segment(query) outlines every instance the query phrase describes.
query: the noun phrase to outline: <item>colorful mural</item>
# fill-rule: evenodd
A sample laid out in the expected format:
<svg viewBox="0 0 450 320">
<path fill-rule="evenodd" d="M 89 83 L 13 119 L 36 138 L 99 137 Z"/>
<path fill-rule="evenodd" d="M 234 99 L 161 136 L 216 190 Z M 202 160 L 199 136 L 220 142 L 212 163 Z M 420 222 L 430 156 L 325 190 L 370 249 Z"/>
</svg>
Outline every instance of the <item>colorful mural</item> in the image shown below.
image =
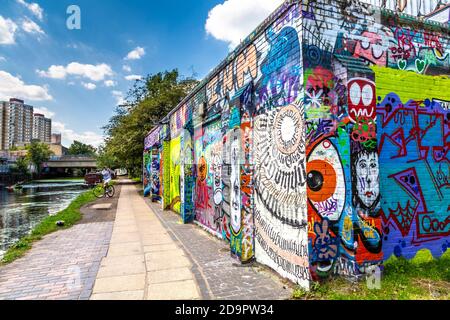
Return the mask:
<svg viewBox="0 0 450 320">
<path fill-rule="evenodd" d="M 419 249 L 428 249 L 438 258 L 450 245 L 449 211 L 450 147 L 450 62 L 449 29 L 378 11 L 356 0 L 288 1 L 273 14 L 239 47 L 171 114 L 168 126 L 163 126 L 159 137 L 162 150 L 153 160 L 159 163 L 159 189 L 164 206 L 180 213 L 185 224 L 194 221 L 213 234 L 229 242 L 231 255 L 244 264 L 255 260 L 270 267 L 283 276 L 309 289 L 310 280 L 323 280 L 335 275 L 360 278 L 369 273 L 392 255 L 412 258 Z M 158 172 L 156 162 L 149 172 Z M 156 134 L 146 140 L 152 142 Z"/>
<path fill-rule="evenodd" d="M 180 138 L 181 140 L 181 152 L 180 175 L 180 186 L 181 208 L 181 213 L 184 223 L 193 222 L 195 217 L 194 206 L 195 184 L 195 167 L 194 160 L 193 131 L 191 123 L 182 131 Z"/>
<path fill-rule="evenodd" d="M 194 148 L 195 158 L 197 165 L 197 171 L 195 193 L 195 220 L 210 231 L 220 237 L 222 237 L 221 223 L 222 207 L 221 209 L 222 197 L 222 181 L 221 183 L 222 152 L 221 122 L 217 119 L 195 129 L 194 140 Z"/>
<path fill-rule="evenodd" d="M 151 195 L 152 183 L 152 172 L 151 174 L 152 168 L 152 157 L 150 152 L 149 151 L 145 151 L 143 155 L 143 180 L 144 196 L 147 197 Z"/>
<path fill-rule="evenodd" d="M 180 183 L 180 169 L 181 147 L 181 136 L 175 138 L 170 141 L 170 201 L 170 208 L 177 213 L 181 213 Z"/>
<path fill-rule="evenodd" d="M 152 158 L 150 175 L 151 179 L 151 195 L 152 201 L 157 202 L 161 202 L 161 191 L 160 170 L 160 163 L 159 154 L 158 150 L 154 150 L 157 152 L 153 154 Z"/>
<path fill-rule="evenodd" d="M 163 190 L 163 209 L 170 208 L 171 204 L 171 173 L 170 168 L 171 170 L 170 149 L 170 141 L 163 141 L 162 155 L 161 159 L 162 163 L 161 166 L 162 172 Z"/>
<path fill-rule="evenodd" d="M 419 75 L 404 71 L 393 72 L 389 69 L 375 68 L 377 79 L 378 99 L 377 114 L 381 127 L 378 131 L 380 163 L 384 241 L 383 249 L 386 257 L 392 255 L 413 258 L 418 250 L 425 248 L 430 250 L 435 257 L 439 257 L 450 245 L 450 109 L 450 79 L 446 77 L 435 77 Z M 404 83 L 400 87 L 397 83 Z"/>
</svg>

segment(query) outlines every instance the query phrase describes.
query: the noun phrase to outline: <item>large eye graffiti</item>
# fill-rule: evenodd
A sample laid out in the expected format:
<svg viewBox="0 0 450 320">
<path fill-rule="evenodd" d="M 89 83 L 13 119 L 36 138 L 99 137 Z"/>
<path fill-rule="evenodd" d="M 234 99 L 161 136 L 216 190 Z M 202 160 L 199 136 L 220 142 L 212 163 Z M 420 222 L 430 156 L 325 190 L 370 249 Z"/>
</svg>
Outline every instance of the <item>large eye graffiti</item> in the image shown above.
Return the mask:
<svg viewBox="0 0 450 320">
<path fill-rule="evenodd" d="M 326 139 L 318 144 L 310 153 L 307 165 L 307 189 L 308 199 L 321 217 L 329 219 L 331 221 L 335 221 L 339 220 L 345 204 L 345 184 L 344 171 L 340 159 L 339 154 L 337 150 L 330 140 Z"/>
<path fill-rule="evenodd" d="M 376 103 L 375 84 L 371 81 L 364 78 L 354 78 L 348 82 L 349 101 L 349 116 L 351 121 L 357 123 L 359 118 L 367 118 L 375 120 L 376 114 Z"/>
</svg>

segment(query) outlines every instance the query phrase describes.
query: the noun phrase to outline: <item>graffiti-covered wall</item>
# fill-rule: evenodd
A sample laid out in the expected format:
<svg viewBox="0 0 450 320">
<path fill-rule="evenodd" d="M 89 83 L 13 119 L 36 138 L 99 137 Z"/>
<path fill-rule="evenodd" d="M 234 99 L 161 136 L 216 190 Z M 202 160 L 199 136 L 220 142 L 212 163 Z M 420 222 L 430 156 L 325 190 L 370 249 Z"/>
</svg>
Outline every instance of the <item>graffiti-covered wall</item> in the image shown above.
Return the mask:
<svg viewBox="0 0 450 320">
<path fill-rule="evenodd" d="M 411 259 L 419 249 L 427 248 L 437 257 L 450 246 L 449 231 L 449 152 L 450 56 L 449 39 L 450 29 L 442 25 L 430 25 L 413 18 L 379 10 L 355 0 L 306 0 L 287 1 L 270 16 L 163 121 L 170 132 L 160 136 L 159 162 L 163 207 L 179 212 L 185 223 L 194 222 L 229 244 L 231 255 L 242 263 L 257 261 L 270 267 L 283 276 L 307 288 L 311 280 L 322 280 L 334 275 L 358 277 L 373 270 L 393 254 Z"/>
<path fill-rule="evenodd" d="M 254 130 L 253 141 L 255 170 L 254 175 L 255 184 L 254 197 L 255 250 L 256 259 L 268 265 L 284 276 L 307 287 L 309 279 L 307 240 L 306 179 L 305 174 L 306 166 L 304 118 L 302 80 L 303 76 L 301 45 L 302 29 L 301 6 L 294 6 L 272 27 L 267 31 L 266 36 L 270 46 L 267 54 L 261 65 L 263 75 L 259 83 L 256 115 L 254 121 Z"/>
<path fill-rule="evenodd" d="M 310 267 L 313 278 L 322 278 L 334 273 L 346 275 L 357 275 L 367 271 L 368 266 L 376 265 L 393 254 L 410 258 L 421 248 L 430 249 L 436 257 L 447 248 L 449 242 L 448 179 L 448 127 L 445 109 L 439 106 L 445 105 L 447 93 L 450 85 L 440 75 L 448 80 L 450 59 L 449 30 L 444 27 L 427 27 L 412 18 L 403 19 L 393 14 L 383 12 L 354 0 L 340 1 L 303 1 L 303 52 L 306 125 L 309 240 Z M 421 192 L 420 181 L 424 184 L 426 191 Z M 401 97 L 394 96 L 396 90 Z"/>
<path fill-rule="evenodd" d="M 379 139 L 381 191 L 383 196 L 381 204 L 384 218 L 384 252 L 387 257 L 393 254 L 410 258 L 414 257 L 418 250 L 424 248 L 429 249 L 435 257 L 439 257 L 450 245 L 450 100 L 450 78 L 444 77 L 421 75 L 409 72 L 375 67 L 377 77 L 378 117 L 381 128 L 378 132 Z"/>
<path fill-rule="evenodd" d="M 355 1 L 308 1 L 303 5 L 304 23 L 303 49 L 305 74 L 304 82 L 305 90 L 304 106 L 306 117 L 307 173 L 309 248 L 309 262 L 313 279 L 326 278 L 333 274 L 339 274 L 347 276 L 357 276 L 366 272 L 367 267 L 379 264 L 383 260 L 382 247 L 382 231 L 379 207 L 380 194 L 379 181 L 379 170 L 376 135 L 376 98 L 375 77 L 373 71 L 367 66 L 374 62 L 369 53 L 378 52 L 367 48 L 366 41 L 371 45 L 371 34 L 377 34 L 375 18 L 367 7 Z M 383 60 L 383 50 L 382 55 L 377 57 Z"/>
</svg>

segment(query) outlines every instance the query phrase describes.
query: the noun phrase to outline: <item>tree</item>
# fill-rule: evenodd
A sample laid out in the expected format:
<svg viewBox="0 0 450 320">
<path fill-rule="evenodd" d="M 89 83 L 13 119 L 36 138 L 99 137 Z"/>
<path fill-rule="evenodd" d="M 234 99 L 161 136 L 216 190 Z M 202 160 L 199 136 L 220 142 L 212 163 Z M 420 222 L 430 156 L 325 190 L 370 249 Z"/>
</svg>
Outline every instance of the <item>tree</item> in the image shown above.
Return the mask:
<svg viewBox="0 0 450 320">
<path fill-rule="evenodd" d="M 28 153 L 27 154 L 26 159 L 31 163 L 35 165 L 38 177 L 40 176 L 42 163 L 48 161 L 50 157 L 53 153 L 47 144 L 40 142 L 36 140 L 33 140 L 30 145 L 27 146 Z"/>
<path fill-rule="evenodd" d="M 104 146 L 100 146 L 98 149 L 98 153 L 96 161 L 99 168 L 105 167 L 113 169 L 120 168 L 120 165 L 116 157 L 109 151 Z"/>
<path fill-rule="evenodd" d="M 70 155 L 74 155 L 81 156 L 81 155 L 85 156 L 89 156 L 91 157 L 96 155 L 96 148 L 91 145 L 85 144 L 81 142 L 77 141 L 74 141 L 70 147 L 69 146 L 68 153 Z"/>
<path fill-rule="evenodd" d="M 16 174 L 22 178 L 28 179 L 30 177 L 29 166 L 29 162 L 26 157 L 22 157 L 17 159 L 15 164 L 13 165 L 11 169 L 11 173 L 15 173 Z"/>
<path fill-rule="evenodd" d="M 141 172 L 142 166 L 142 156 L 144 145 L 144 140 L 149 131 L 186 97 L 191 90 L 198 84 L 198 81 L 190 78 L 182 79 L 176 69 L 147 76 L 145 80 L 137 81 L 128 94 L 127 103 L 116 108 L 116 113 L 104 128 L 106 137 L 105 144 L 105 152 L 111 157 L 115 159 L 120 167 L 126 168 L 131 175 L 137 175 Z"/>
</svg>

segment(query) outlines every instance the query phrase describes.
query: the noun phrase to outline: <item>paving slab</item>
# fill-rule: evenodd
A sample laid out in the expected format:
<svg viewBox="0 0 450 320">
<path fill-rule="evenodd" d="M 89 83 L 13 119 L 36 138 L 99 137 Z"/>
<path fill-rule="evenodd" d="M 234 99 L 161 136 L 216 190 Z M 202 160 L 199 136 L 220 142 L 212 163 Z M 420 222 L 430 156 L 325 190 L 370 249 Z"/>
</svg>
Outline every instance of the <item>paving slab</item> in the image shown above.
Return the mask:
<svg viewBox="0 0 450 320">
<path fill-rule="evenodd" d="M 152 271 L 147 273 L 147 279 L 149 284 L 154 284 L 170 282 L 174 282 L 182 280 L 193 280 L 194 278 L 190 268 L 188 267 L 184 267 L 180 268 L 175 268 L 171 269 L 161 270 Z"/>
<path fill-rule="evenodd" d="M 102 293 L 108 293 L 122 291 L 135 291 L 144 290 L 145 286 L 145 280 L 146 274 L 138 274 L 136 275 L 118 276 L 112 277 L 108 277 L 97 279 L 93 290 L 93 294 Z"/>
<path fill-rule="evenodd" d="M 150 299 L 163 300 L 188 299 L 200 299 L 200 291 L 196 282 L 194 273 L 191 269 L 192 264 L 183 251 L 176 243 L 159 220 L 148 207 L 142 197 L 138 195 L 134 186 L 122 186 L 122 194 L 118 204 L 116 219 L 113 229 L 107 256 L 102 260 L 100 268 L 97 274 L 93 294 L 90 299 L 129 299 L 133 300 Z"/>
<path fill-rule="evenodd" d="M 92 209 L 99 210 L 108 210 L 112 208 L 112 203 L 105 203 L 101 204 L 96 204 L 91 206 Z"/>
<path fill-rule="evenodd" d="M 90 299 L 93 300 L 143 300 L 144 296 L 144 290 L 139 290 L 135 291 L 121 291 L 117 292 L 103 293 L 93 294 Z"/>
<path fill-rule="evenodd" d="M 147 300 L 196 300 L 200 299 L 200 295 L 198 291 L 197 286 L 194 280 L 183 280 L 185 281 L 170 282 L 155 284 L 150 284 L 148 288 Z"/>
</svg>

